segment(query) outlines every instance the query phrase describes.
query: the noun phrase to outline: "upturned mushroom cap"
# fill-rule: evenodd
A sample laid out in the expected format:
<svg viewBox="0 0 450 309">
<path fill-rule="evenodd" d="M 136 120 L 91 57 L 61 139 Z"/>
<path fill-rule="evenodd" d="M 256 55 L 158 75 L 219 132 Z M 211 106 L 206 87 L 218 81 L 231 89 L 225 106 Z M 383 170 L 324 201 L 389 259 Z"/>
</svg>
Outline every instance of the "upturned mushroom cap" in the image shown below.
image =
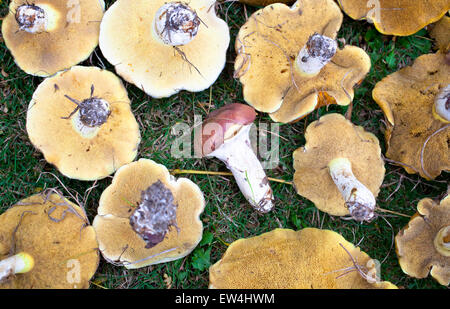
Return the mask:
<svg viewBox="0 0 450 309">
<path fill-rule="evenodd" d="M 217 149 L 222 145 L 225 140 L 231 137 L 243 126 L 253 123 L 256 117 L 256 112 L 252 107 L 244 104 L 236 103 L 231 103 L 211 112 L 203 122 L 200 138 L 195 140 L 195 145 L 196 153 L 205 156 Z"/>
<path fill-rule="evenodd" d="M 439 52 L 435 54 L 422 55 L 415 60 L 413 65 L 402 69 L 386 77 L 377 83 L 372 93 L 373 98 L 382 109 L 387 119 L 386 138 L 387 149 L 386 156 L 391 159 L 400 163 L 408 173 L 419 173 L 423 178 L 432 179 L 438 176 L 441 172 L 450 170 L 450 154 L 448 142 L 450 135 L 450 127 L 444 128 L 448 124 L 436 118 L 434 110 L 434 102 L 439 91 L 450 83 L 450 64 L 446 62 L 446 55 Z"/>
<path fill-rule="evenodd" d="M 188 6 L 195 11 L 201 21 L 196 35 L 191 42 L 178 47 L 178 52 L 173 46 L 162 43 L 153 29 L 155 14 L 167 1 L 161 0 L 148 1 L 144 0 L 118 0 L 107 10 L 101 24 L 100 35 L 100 47 L 105 58 L 114 65 L 117 73 L 127 81 L 134 84 L 153 97 L 159 98 L 171 96 L 181 90 L 185 90 L 194 92 L 206 89 L 217 79 L 224 67 L 230 38 L 227 24 L 216 16 L 213 6 L 215 1 L 211 0 L 194 0 L 189 2 Z"/>
<path fill-rule="evenodd" d="M 448 196 L 439 203 L 427 198 L 423 199 L 418 203 L 417 212 L 410 221 L 395 237 L 396 250 L 399 260 L 400 265 L 404 273 L 416 278 L 423 278 L 427 277 L 429 273 L 442 285 L 449 285 L 450 281 L 450 197 Z M 442 243 L 439 245 L 439 236 L 446 241 L 447 249 L 442 248 Z M 440 235 L 445 231 L 447 235 Z"/>
<path fill-rule="evenodd" d="M 55 165 L 61 173 L 68 177 L 83 180 L 93 180 L 103 178 L 111 174 L 121 166 L 134 160 L 140 140 L 139 127 L 132 113 L 126 89 L 120 79 L 112 73 L 95 67 L 88 67 L 76 66 L 71 69 L 44 80 L 37 88 L 29 105 L 26 126 L 29 137 L 34 146 L 42 152 L 48 162 Z M 106 122 L 94 128 L 90 128 L 79 121 L 80 117 L 80 110 L 68 119 L 62 119 L 71 115 L 77 105 L 66 96 L 81 102 L 92 97 L 101 99 L 107 102 L 109 106 L 109 114 L 106 118 Z"/>
<path fill-rule="evenodd" d="M 430 35 L 436 40 L 436 44 L 439 49 L 445 52 L 449 52 L 450 50 L 450 17 L 446 16 L 444 16 L 435 24 L 433 26 L 432 30 L 430 31 Z"/>
<path fill-rule="evenodd" d="M 100 249 L 104 258 L 111 262 L 120 264 L 129 269 L 141 268 L 150 265 L 172 261 L 186 256 L 195 248 L 202 238 L 203 226 L 199 216 L 204 211 L 205 202 L 202 193 L 196 184 L 185 178 L 174 179 L 165 167 L 148 159 L 141 159 L 122 167 L 117 171 L 111 185 L 102 193 L 99 204 L 98 213 L 94 220 L 93 225 L 96 231 Z M 130 216 L 141 201 L 141 193 L 159 181 L 171 192 L 176 208 L 176 223 L 169 230 L 161 242 L 150 248 L 146 248 L 147 243 L 139 234 L 135 232 L 130 224 Z"/>
<path fill-rule="evenodd" d="M 342 9 L 347 15 L 356 20 L 366 19 L 373 23 L 377 30 L 382 33 L 391 35 L 404 36 L 410 35 L 415 33 L 427 25 L 440 19 L 450 8 L 450 2 L 447 0 L 398 0 L 394 1 L 390 0 L 379 0 L 370 2 L 358 0 L 337 0 Z"/>
<path fill-rule="evenodd" d="M 10 208 L 0 216 L 0 260 L 9 256 L 11 248 L 16 252 L 25 252 L 31 255 L 35 262 L 33 269 L 26 273 L 16 275 L 9 280 L 0 284 L 0 288 L 27 289 L 33 288 L 44 289 L 50 288 L 54 289 L 83 288 L 89 288 L 89 281 L 97 269 L 99 261 L 98 245 L 94 229 L 90 226 L 85 213 L 81 208 L 64 198 L 59 194 L 46 192 L 28 197 Z"/>
<path fill-rule="evenodd" d="M 39 76 L 49 76 L 59 71 L 72 67 L 88 58 L 98 44 L 100 22 L 103 16 L 105 4 L 103 0 L 80 0 L 70 3 L 66 0 L 38 0 L 32 1 L 33 5 L 43 8 L 48 17 L 49 29 L 38 33 L 30 33 L 20 29 L 16 17 L 16 11 L 20 6 L 31 4 L 26 0 L 12 0 L 9 6 L 9 13 L 2 22 L 2 33 L 6 46 L 11 52 L 18 66 L 28 74 Z"/>
<path fill-rule="evenodd" d="M 370 257 L 345 239 L 338 233 L 328 230 L 322 230 L 314 228 L 306 228 L 296 232 L 288 229 L 276 229 L 258 236 L 235 241 L 228 247 L 222 259 L 210 267 L 210 288 L 225 289 L 345 289 L 396 288 L 396 286 L 387 281 L 370 283 L 356 271 L 351 272 L 340 277 L 347 268 L 354 266 L 349 253 L 358 264 L 364 267 L 373 275 L 377 275 L 374 265 Z"/>
<path fill-rule="evenodd" d="M 331 215 L 344 216 L 349 214 L 345 201 L 332 179 L 327 167 L 329 162 L 336 158 L 347 158 L 351 163 L 353 173 L 357 179 L 369 189 L 376 198 L 384 178 L 385 171 L 384 162 L 381 157 L 381 149 L 377 137 L 371 133 L 365 131 L 363 127 L 356 126 L 339 114 L 327 114 L 308 126 L 305 133 L 306 145 L 293 152 L 294 166 L 294 186 L 298 194 L 312 201 L 317 208 Z"/>
<path fill-rule="evenodd" d="M 242 84 L 245 101 L 259 111 L 270 113 L 270 117 L 277 122 L 292 122 L 305 116 L 320 106 L 327 104 L 349 105 L 353 97 L 353 86 L 362 80 L 370 68 L 370 58 L 363 50 L 352 46 L 346 46 L 342 50 L 338 50 L 329 63 L 325 65 L 316 76 L 305 76 L 299 72 L 295 60 L 301 50 L 311 36 L 316 33 L 334 39 L 341 25 L 343 16 L 339 8 L 333 0 L 299 0 L 291 7 L 279 3 L 270 5 L 254 13 L 239 31 L 235 46 L 237 57 L 235 63 L 235 76 L 239 78 Z"/>
</svg>

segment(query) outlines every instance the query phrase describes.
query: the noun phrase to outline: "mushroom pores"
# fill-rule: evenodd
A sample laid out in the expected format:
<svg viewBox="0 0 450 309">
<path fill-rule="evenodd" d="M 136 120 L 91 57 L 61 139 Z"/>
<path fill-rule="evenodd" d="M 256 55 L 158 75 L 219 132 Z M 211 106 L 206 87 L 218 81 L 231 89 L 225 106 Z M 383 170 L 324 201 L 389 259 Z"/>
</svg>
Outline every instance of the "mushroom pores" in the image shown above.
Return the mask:
<svg viewBox="0 0 450 309">
<path fill-rule="evenodd" d="M 110 186 L 105 189 L 101 196 L 97 215 L 94 220 L 93 225 L 96 231 L 100 250 L 104 258 L 112 263 L 122 265 L 127 268 L 132 269 L 175 260 L 186 256 L 195 248 L 202 238 L 203 230 L 203 225 L 200 218 L 205 206 L 203 194 L 196 184 L 185 178 L 175 179 L 164 166 L 147 159 L 141 159 L 122 167 L 117 171 Z"/>
<path fill-rule="evenodd" d="M 29 74 L 43 77 L 50 76 L 58 72 L 69 68 L 87 59 L 98 45 L 99 39 L 100 22 L 103 16 L 105 4 L 103 0 L 91 0 L 67 1 L 59 0 L 55 1 L 37 0 L 31 4 L 23 0 L 12 0 L 9 6 L 9 13 L 2 22 L 2 34 L 6 45 L 18 66 L 24 71 Z"/>
<path fill-rule="evenodd" d="M 121 166 L 134 160 L 140 141 L 140 134 L 137 122 L 132 112 L 126 89 L 120 79 L 112 73 L 96 67 L 86 67 L 76 66 L 67 71 L 46 79 L 40 84 L 34 93 L 28 109 L 26 126 L 28 135 L 33 145 L 42 152 L 48 162 L 55 165 L 61 173 L 70 178 L 82 180 L 94 180 L 103 178 L 111 174 Z"/>
</svg>

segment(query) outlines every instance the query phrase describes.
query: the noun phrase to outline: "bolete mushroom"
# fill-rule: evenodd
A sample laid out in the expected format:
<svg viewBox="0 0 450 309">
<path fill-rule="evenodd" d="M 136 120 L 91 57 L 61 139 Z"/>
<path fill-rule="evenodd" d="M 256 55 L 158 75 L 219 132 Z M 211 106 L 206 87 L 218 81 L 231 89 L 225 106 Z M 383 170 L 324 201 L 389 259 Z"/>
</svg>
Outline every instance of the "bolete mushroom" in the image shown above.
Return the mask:
<svg viewBox="0 0 450 309">
<path fill-rule="evenodd" d="M 213 7 L 215 0 L 193 0 L 188 3 L 180 2 L 169 2 L 162 0 L 136 0 L 132 1 L 118 0 L 106 12 L 100 27 L 100 47 L 105 58 L 114 65 L 117 73 L 129 82 L 134 84 L 152 97 L 158 98 L 170 96 L 182 90 L 194 92 L 201 91 L 209 87 L 218 77 L 225 65 L 226 53 L 230 41 L 228 25 L 216 15 Z"/>
<path fill-rule="evenodd" d="M 386 156 L 400 165 L 409 173 L 418 173 L 426 179 L 434 179 L 443 171 L 450 171 L 450 153 L 448 141 L 450 137 L 449 115 L 450 111 L 450 64 L 446 58 L 446 54 L 440 53 L 423 55 L 417 58 L 413 64 L 387 76 L 377 83 L 372 93 L 373 98 L 384 112 L 387 127 L 385 132 L 387 148 Z"/>
<path fill-rule="evenodd" d="M 348 45 L 342 49 L 338 48 L 335 39 L 342 22 L 343 16 L 337 4 L 331 0 L 298 0 L 292 7 L 278 3 L 270 5 L 255 12 L 241 28 L 237 37 L 235 47 L 237 54 L 235 65 L 235 75 L 243 85 L 244 100 L 258 111 L 270 113 L 272 120 L 285 123 L 297 121 L 323 105 L 332 104 L 349 105 L 354 95 L 353 87 L 363 79 L 370 69 L 370 58 L 362 49 Z"/>
<path fill-rule="evenodd" d="M 195 149 L 197 153 L 207 157 L 215 157 L 224 162 L 233 175 L 243 195 L 256 210 L 262 213 L 266 213 L 273 209 L 273 193 L 264 170 L 252 147 L 249 133 L 256 116 L 255 110 L 251 107 L 247 105 L 238 103 L 232 103 L 224 106 L 210 113 L 201 125 L 201 134 L 195 137 Z"/>
<path fill-rule="evenodd" d="M 80 0 L 76 1 L 58 0 L 35 0 L 30 3 L 28 0 L 11 0 L 9 7 L 9 13 L 2 22 L 2 33 L 6 46 L 11 52 L 16 62 L 21 69 L 29 74 L 43 77 L 52 75 L 57 72 L 72 67 L 88 58 L 98 44 L 99 31 L 105 5 L 103 0 Z"/>
<path fill-rule="evenodd" d="M 447 0 L 398 0 L 394 1 L 390 0 L 371 0 L 367 1 L 355 0 L 337 0 L 342 9 L 347 15 L 356 20 L 360 20 L 365 19 L 374 24 L 375 28 L 381 33 L 390 35 L 405 36 L 411 35 L 428 25 L 440 19 L 450 8 L 450 2 Z"/>
<path fill-rule="evenodd" d="M 305 228 L 298 231 L 286 229 L 276 229 L 270 232 L 246 239 L 239 239 L 230 245 L 221 259 L 210 267 L 210 288 L 227 289 L 376 289 L 397 288 L 393 283 L 379 280 L 379 272 L 376 268 L 377 262 L 345 239 L 339 234 L 330 230 L 322 230 L 314 228 Z"/>
<path fill-rule="evenodd" d="M 22 200 L 10 208 L 0 216 L 0 288 L 26 289 L 35 288 L 41 289 L 56 288 L 89 288 L 89 281 L 97 269 L 99 261 L 98 245 L 95 232 L 89 222 L 83 209 L 68 200 L 55 190 L 47 190 L 41 193 L 31 196 Z"/>
<path fill-rule="evenodd" d="M 100 250 L 104 258 L 111 263 L 122 265 L 129 269 L 141 268 L 150 265 L 172 261 L 186 256 L 195 248 L 202 238 L 203 226 L 199 217 L 205 206 L 203 195 L 197 185 L 185 178 L 175 179 L 164 166 L 147 159 L 141 159 L 122 167 L 116 172 L 112 182 L 101 195 L 97 215 L 94 220 L 93 225 L 96 231 Z"/>
<path fill-rule="evenodd" d="M 445 197 L 439 204 L 429 198 L 422 199 L 418 204 L 416 213 L 409 222 L 395 237 L 396 250 L 399 260 L 400 265 L 404 273 L 415 278 L 423 278 L 427 277 L 429 273 L 442 285 L 449 285 L 450 281 L 450 196 Z"/>
<path fill-rule="evenodd" d="M 450 17 L 446 16 L 443 16 L 438 22 L 434 24 L 430 32 L 430 36 L 434 38 L 436 42 L 437 47 L 445 53 L 450 51 Z"/>
<path fill-rule="evenodd" d="M 120 79 L 112 73 L 95 67 L 74 66 L 69 70 L 43 80 L 34 93 L 28 109 L 26 128 L 32 144 L 44 154 L 46 160 L 57 167 L 61 173 L 68 177 L 83 180 L 95 180 L 108 176 L 121 166 L 134 160 L 140 140 L 139 127 L 132 113 L 126 89 Z"/>
<path fill-rule="evenodd" d="M 349 214 L 357 221 L 369 221 L 374 218 L 377 196 L 384 178 L 385 171 L 384 162 L 381 156 L 381 149 L 377 137 L 371 133 L 365 131 L 363 127 L 356 126 L 339 114 L 327 114 L 308 126 L 305 133 L 306 145 L 293 152 L 294 166 L 295 171 L 293 182 L 297 193 L 313 202 L 317 208 L 329 214 L 337 216 L 344 216 Z"/>
</svg>

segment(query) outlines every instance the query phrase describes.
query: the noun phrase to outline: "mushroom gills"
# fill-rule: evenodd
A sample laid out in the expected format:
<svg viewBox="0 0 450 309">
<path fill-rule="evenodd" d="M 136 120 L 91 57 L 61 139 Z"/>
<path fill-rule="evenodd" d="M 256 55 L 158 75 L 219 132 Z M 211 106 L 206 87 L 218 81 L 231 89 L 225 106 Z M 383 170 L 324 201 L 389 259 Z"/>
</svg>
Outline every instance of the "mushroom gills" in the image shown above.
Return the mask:
<svg viewBox="0 0 450 309">
<path fill-rule="evenodd" d="M 336 53 L 337 49 L 337 45 L 336 41 L 331 38 L 316 33 L 310 36 L 306 44 L 300 51 L 295 61 L 296 66 L 298 71 L 301 75 L 308 76 L 316 76 L 327 63 L 330 62 Z"/>
<path fill-rule="evenodd" d="M 15 274 L 25 273 L 30 271 L 34 266 L 34 260 L 32 256 L 24 252 L 19 253 L 0 261 L 0 283 L 6 280 Z"/>
<path fill-rule="evenodd" d="M 375 198 L 372 192 L 355 177 L 352 171 L 351 162 L 346 158 L 335 158 L 329 162 L 328 166 L 330 175 L 344 199 L 346 205 L 349 210 L 350 214 L 355 220 L 360 222 L 365 221 L 370 221 L 374 216 L 374 212 L 376 204 Z"/>
</svg>

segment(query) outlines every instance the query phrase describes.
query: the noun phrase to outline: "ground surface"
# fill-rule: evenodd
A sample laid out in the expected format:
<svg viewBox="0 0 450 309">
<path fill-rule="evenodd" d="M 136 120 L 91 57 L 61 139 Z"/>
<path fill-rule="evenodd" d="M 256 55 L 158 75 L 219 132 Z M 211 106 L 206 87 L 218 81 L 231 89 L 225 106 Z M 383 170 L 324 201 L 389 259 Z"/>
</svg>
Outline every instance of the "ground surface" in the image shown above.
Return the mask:
<svg viewBox="0 0 450 309">
<path fill-rule="evenodd" d="M 227 244 L 239 238 L 260 234 L 278 227 L 297 229 L 305 227 L 317 227 L 336 231 L 355 244 L 360 242 L 361 249 L 382 262 L 381 277 L 403 288 L 442 288 L 432 277 L 420 280 L 407 277 L 400 268 L 392 244 L 392 236 L 408 223 L 408 217 L 390 216 L 379 218 L 370 224 L 359 224 L 328 215 L 317 210 L 312 203 L 296 194 L 291 185 L 279 183 L 272 183 L 276 201 L 276 209 L 267 215 L 257 215 L 240 194 L 233 178 L 225 176 L 184 175 L 199 185 L 204 194 L 207 205 L 202 217 L 204 225 L 204 238 L 198 247 L 188 256 L 177 261 L 135 270 L 129 270 L 111 265 L 102 260 L 97 273 L 92 280 L 91 288 L 208 288 L 208 266 L 218 261 L 227 248 Z M 0 38 L 0 214 L 19 200 L 43 189 L 54 187 L 69 195 L 57 178 L 61 181 L 68 190 L 84 204 L 90 219 L 94 218 L 101 193 L 112 182 L 110 177 L 95 183 L 72 180 L 61 175 L 30 143 L 25 128 L 27 106 L 35 89 L 43 79 L 25 74 L 15 64 L 1 37 Z M 199 93 L 182 92 L 167 99 L 153 99 L 131 84 L 126 84 L 134 112 L 141 126 L 142 141 L 138 158 L 150 158 L 170 168 L 218 171 L 226 171 L 225 165 L 214 159 L 173 159 L 170 154 L 170 146 L 176 137 L 171 134 L 171 129 L 178 121 L 193 125 L 193 114 L 207 115 L 205 110 L 214 109 L 230 102 L 244 102 L 240 82 L 233 78 L 234 40 L 239 28 L 256 9 L 239 3 L 225 3 L 219 7 L 219 15 L 228 22 L 232 36 L 227 58 L 227 66 L 211 88 Z M 372 70 L 356 92 L 352 115 L 352 121 L 377 135 L 385 152 L 383 114 L 371 97 L 371 92 L 376 82 L 385 76 L 411 63 L 419 55 L 433 51 L 433 43 L 425 29 L 412 36 L 400 38 L 380 35 L 369 23 L 354 21 L 346 17 L 338 36 L 343 42 L 364 48 L 372 59 Z M 447 189 L 448 174 L 443 174 L 434 181 L 426 181 L 416 175 L 409 175 L 401 168 L 387 162 L 385 179 L 377 200 L 379 207 L 409 215 L 414 214 L 418 200 L 425 197 L 440 199 Z M 303 132 L 306 126 L 327 112 L 325 106 L 306 118 L 292 125 L 281 125 L 280 130 L 280 165 L 266 172 L 271 177 L 290 181 L 293 175 L 292 152 L 305 143 Z M 96 48 L 96 53 L 82 65 L 106 66 L 108 70 L 115 71 Z M 328 112 L 346 113 L 347 107 L 329 106 Z M 0 4 L 1 16 L 7 15 L 7 6 L 4 2 Z M 270 118 L 260 113 L 257 120 L 270 123 Z M 114 1 L 106 1 L 108 6 Z"/>
</svg>

